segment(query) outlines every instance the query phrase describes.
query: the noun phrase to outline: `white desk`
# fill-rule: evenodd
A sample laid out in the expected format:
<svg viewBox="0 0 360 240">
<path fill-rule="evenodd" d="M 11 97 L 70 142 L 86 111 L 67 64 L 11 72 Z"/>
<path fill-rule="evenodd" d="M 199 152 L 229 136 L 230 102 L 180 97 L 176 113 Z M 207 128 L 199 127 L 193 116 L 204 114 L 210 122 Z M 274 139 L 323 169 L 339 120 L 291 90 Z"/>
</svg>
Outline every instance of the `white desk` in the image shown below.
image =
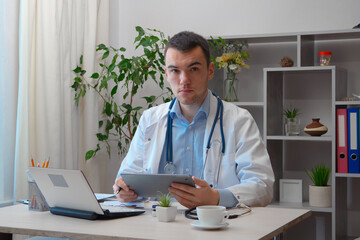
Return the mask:
<svg viewBox="0 0 360 240">
<path fill-rule="evenodd" d="M 254 208 L 251 214 L 228 220 L 230 225 L 226 228 L 218 230 L 199 230 L 189 226 L 192 220 L 188 219 L 183 215 L 178 215 L 175 222 L 164 223 L 159 221 L 148 212 L 143 215 L 112 220 L 99 220 L 93 221 L 61 216 L 54 215 L 49 212 L 43 212 L 29 211 L 26 205 L 17 205 L 13 206 L 0 208 L 0 232 L 4 233 L 42 236 L 59 237 L 79 239 L 99 239 L 103 240 L 114 239 L 200 239 L 212 240 L 241 239 L 247 240 L 256 239 L 270 239 L 277 235 L 311 215 L 311 210 L 276 208 Z"/>
</svg>

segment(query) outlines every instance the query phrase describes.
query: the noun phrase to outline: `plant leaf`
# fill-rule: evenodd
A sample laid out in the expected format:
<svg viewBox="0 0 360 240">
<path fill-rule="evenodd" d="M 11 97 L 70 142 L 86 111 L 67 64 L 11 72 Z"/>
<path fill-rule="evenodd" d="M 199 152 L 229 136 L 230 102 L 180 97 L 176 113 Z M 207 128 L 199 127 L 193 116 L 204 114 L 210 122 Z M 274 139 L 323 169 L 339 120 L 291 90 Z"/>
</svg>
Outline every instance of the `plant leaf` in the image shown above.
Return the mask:
<svg viewBox="0 0 360 240">
<path fill-rule="evenodd" d="M 118 87 L 118 85 L 115 85 L 112 90 L 111 93 L 112 98 L 113 96 L 114 95 L 115 95 L 117 91 Z"/>
<path fill-rule="evenodd" d="M 91 78 L 95 79 L 99 78 L 99 74 L 97 73 L 93 73 L 91 76 Z"/>
<path fill-rule="evenodd" d="M 86 152 L 85 160 L 89 160 L 90 159 L 95 155 L 95 151 L 93 150 L 88 150 L 90 151 Z"/>
<path fill-rule="evenodd" d="M 103 54 L 102 59 L 106 59 L 109 55 L 109 53 L 111 52 L 107 51 Z"/>
</svg>

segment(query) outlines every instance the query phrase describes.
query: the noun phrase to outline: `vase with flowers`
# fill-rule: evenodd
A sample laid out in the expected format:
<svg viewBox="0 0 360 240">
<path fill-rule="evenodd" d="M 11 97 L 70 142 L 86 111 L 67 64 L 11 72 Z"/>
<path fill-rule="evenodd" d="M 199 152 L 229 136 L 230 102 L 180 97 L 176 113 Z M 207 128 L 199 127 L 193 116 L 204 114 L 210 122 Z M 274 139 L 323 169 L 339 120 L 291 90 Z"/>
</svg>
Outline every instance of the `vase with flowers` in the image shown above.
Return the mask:
<svg viewBox="0 0 360 240">
<path fill-rule="evenodd" d="M 226 76 L 224 84 L 224 100 L 229 101 L 238 101 L 237 90 L 237 83 L 238 85 L 237 77 L 237 73 L 240 72 L 241 68 L 249 68 L 249 66 L 246 62 L 250 56 L 248 52 L 242 49 L 248 47 L 247 42 L 243 41 L 239 42 L 239 41 L 226 42 L 220 37 L 217 39 L 211 38 L 210 44 L 215 51 L 220 52 L 222 55 L 218 57 L 212 57 L 212 60 L 217 68 L 222 69 L 220 68 L 226 69 Z"/>
</svg>

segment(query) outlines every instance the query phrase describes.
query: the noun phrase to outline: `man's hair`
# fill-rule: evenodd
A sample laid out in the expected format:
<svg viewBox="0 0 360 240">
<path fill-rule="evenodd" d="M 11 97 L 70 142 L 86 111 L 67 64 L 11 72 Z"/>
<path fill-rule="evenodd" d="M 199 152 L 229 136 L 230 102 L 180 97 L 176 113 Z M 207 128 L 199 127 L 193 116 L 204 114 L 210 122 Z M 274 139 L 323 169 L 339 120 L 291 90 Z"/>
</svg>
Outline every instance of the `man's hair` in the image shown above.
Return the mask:
<svg viewBox="0 0 360 240">
<path fill-rule="evenodd" d="M 165 48 L 164 54 L 166 59 L 166 53 L 169 48 L 173 48 L 179 51 L 184 52 L 191 50 L 198 46 L 200 46 L 203 52 L 206 59 L 208 66 L 210 63 L 210 53 L 209 44 L 207 40 L 203 37 L 200 35 L 193 32 L 187 31 L 183 31 L 176 34 L 172 37 L 170 39 Z"/>
</svg>

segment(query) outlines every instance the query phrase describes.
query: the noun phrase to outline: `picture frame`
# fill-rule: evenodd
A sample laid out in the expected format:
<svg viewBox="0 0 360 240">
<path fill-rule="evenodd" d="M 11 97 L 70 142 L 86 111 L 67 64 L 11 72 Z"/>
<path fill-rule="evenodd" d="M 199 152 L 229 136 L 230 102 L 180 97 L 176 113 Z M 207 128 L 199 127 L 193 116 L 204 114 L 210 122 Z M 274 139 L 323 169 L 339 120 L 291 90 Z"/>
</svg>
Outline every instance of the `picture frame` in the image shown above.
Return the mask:
<svg viewBox="0 0 360 240">
<path fill-rule="evenodd" d="M 302 203 L 302 179 L 280 179 L 280 202 L 300 203 Z"/>
</svg>

